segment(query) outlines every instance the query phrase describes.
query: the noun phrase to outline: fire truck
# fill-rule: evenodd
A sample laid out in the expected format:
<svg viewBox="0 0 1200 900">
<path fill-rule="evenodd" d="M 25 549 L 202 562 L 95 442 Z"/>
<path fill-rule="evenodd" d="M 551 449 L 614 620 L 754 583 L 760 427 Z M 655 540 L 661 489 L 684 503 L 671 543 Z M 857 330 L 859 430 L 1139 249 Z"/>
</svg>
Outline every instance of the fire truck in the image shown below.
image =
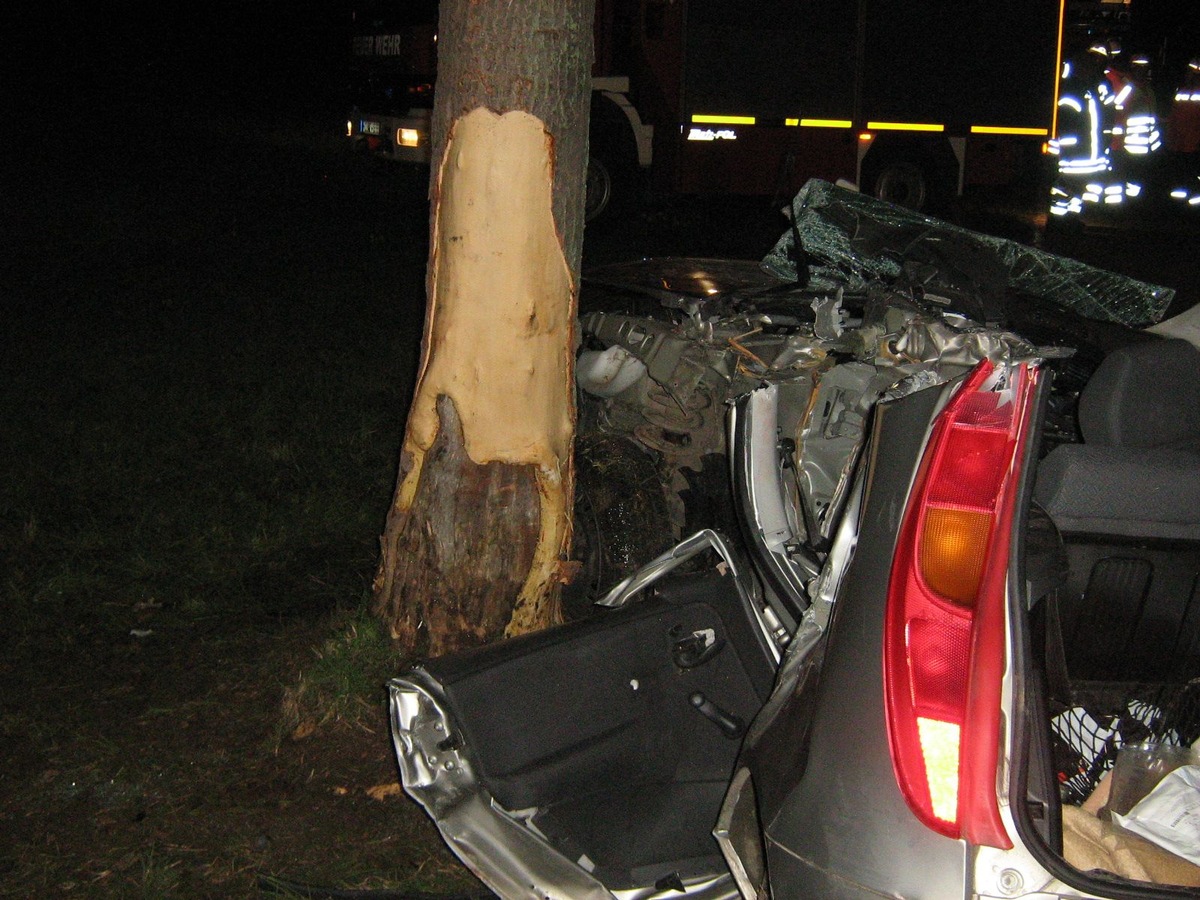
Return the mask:
<svg viewBox="0 0 1200 900">
<path fill-rule="evenodd" d="M 645 189 L 673 193 L 732 193 L 789 196 L 810 177 L 849 181 L 881 198 L 913 207 L 936 209 L 969 186 L 1017 183 L 1037 178 L 1045 146 L 1054 133 L 1065 0 L 923 0 L 758 0 L 754 4 L 717 0 L 597 0 L 587 205 L 591 217 Z M 412 162 L 428 161 L 429 124 L 436 69 L 436 0 L 394 0 L 357 13 L 353 52 L 358 88 L 346 135 L 377 153 Z"/>
</svg>

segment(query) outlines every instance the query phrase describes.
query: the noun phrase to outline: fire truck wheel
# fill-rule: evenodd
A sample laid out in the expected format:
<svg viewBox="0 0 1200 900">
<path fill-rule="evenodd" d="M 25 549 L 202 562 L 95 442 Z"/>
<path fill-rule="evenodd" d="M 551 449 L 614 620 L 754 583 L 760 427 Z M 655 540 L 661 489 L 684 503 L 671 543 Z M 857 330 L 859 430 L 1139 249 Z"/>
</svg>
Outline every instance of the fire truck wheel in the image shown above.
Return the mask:
<svg viewBox="0 0 1200 900">
<path fill-rule="evenodd" d="M 920 167 L 908 161 L 896 160 L 884 163 L 871 184 L 871 192 L 876 198 L 915 210 L 920 210 L 926 207 L 928 199 L 928 186 L 926 176 Z"/>
<path fill-rule="evenodd" d="M 585 221 L 590 222 L 601 216 L 609 207 L 612 202 L 614 190 L 614 178 L 610 167 L 601 159 L 594 155 L 589 154 L 585 186 Z"/>
</svg>

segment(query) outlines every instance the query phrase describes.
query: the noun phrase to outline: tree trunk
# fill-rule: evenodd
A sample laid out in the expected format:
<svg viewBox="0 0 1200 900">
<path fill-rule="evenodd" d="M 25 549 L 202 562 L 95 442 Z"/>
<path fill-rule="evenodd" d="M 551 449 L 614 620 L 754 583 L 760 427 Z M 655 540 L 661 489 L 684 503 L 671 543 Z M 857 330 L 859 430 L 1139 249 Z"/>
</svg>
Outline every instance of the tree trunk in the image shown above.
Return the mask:
<svg viewBox="0 0 1200 900">
<path fill-rule="evenodd" d="M 374 587 L 375 608 L 395 637 L 411 652 L 434 654 L 548 626 L 559 619 L 558 591 L 569 570 L 573 476 L 573 348 L 583 224 L 593 0 L 442 0 L 439 28 L 439 71 L 434 108 L 430 251 L 422 362 L 405 436 L 396 493 L 387 519 Z"/>
</svg>

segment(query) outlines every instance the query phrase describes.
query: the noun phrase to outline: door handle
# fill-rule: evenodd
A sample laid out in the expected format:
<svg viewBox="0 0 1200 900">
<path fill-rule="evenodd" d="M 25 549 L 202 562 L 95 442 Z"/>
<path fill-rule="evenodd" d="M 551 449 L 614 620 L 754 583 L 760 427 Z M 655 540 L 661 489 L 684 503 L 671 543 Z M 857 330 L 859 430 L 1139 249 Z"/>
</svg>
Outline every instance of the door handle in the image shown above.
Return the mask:
<svg viewBox="0 0 1200 900">
<path fill-rule="evenodd" d="M 725 645 L 725 640 L 716 636 L 712 629 L 703 629 L 672 643 L 672 659 L 680 669 L 688 670 L 704 665 L 720 653 Z"/>
</svg>

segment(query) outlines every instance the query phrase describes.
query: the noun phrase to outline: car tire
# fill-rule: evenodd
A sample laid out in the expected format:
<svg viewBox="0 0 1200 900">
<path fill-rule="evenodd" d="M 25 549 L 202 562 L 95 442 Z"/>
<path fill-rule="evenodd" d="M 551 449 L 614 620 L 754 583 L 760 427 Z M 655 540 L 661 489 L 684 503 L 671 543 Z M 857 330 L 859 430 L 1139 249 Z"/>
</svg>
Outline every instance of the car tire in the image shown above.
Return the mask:
<svg viewBox="0 0 1200 900">
<path fill-rule="evenodd" d="M 589 154 L 585 185 L 585 223 L 621 221 L 637 199 L 641 173 L 634 138 L 624 114 L 611 101 L 594 99 L 589 134 Z"/>
</svg>

